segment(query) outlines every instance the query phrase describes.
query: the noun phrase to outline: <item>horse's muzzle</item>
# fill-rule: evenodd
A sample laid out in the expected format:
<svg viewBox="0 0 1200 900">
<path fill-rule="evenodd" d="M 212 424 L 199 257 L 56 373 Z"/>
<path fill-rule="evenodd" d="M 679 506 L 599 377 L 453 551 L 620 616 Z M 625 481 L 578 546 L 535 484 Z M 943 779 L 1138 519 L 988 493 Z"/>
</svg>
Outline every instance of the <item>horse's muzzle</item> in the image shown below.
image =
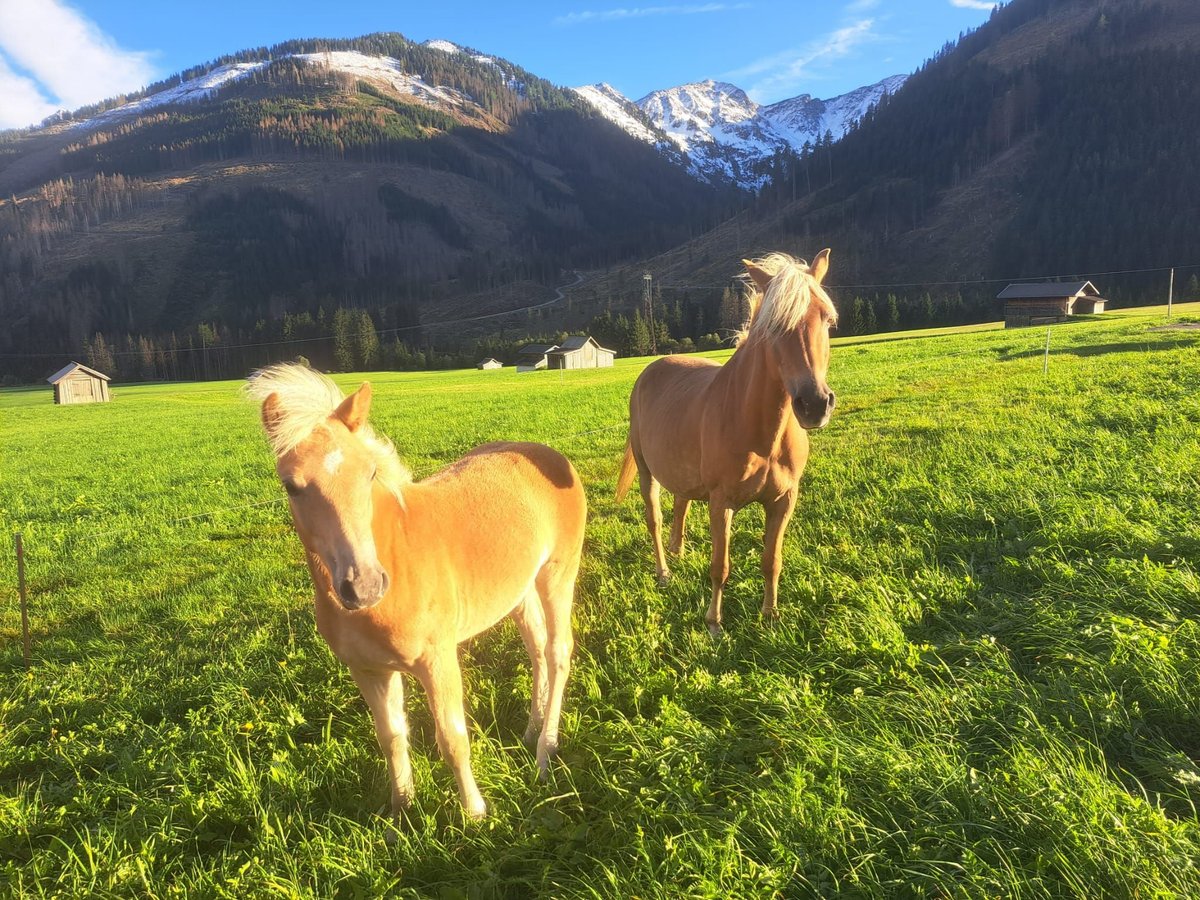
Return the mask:
<svg viewBox="0 0 1200 900">
<path fill-rule="evenodd" d="M 826 426 L 836 405 L 836 394 L 831 390 L 827 389 L 817 396 L 810 398 L 794 398 L 792 406 L 795 415 L 801 426 L 807 430 L 817 430 Z"/>
<path fill-rule="evenodd" d="M 378 604 L 386 594 L 389 586 L 389 575 L 382 569 L 362 571 L 351 569 L 347 577 L 343 579 L 338 588 L 338 596 L 343 606 L 348 610 L 356 610 L 369 608 Z"/>
</svg>

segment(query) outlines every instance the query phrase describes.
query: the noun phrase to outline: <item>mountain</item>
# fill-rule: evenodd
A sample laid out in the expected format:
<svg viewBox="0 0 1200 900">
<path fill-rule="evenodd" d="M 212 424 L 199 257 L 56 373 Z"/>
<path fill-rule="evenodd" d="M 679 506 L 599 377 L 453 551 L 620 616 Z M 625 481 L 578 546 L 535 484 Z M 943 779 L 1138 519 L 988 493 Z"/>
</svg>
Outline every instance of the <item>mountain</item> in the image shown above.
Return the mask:
<svg viewBox="0 0 1200 900">
<path fill-rule="evenodd" d="M 0 375 L 34 377 L 62 355 L 77 355 L 98 332 L 124 341 L 134 355 L 140 335 L 157 346 L 266 343 L 286 336 L 327 334 L 336 309 L 368 309 L 376 325 L 420 342 L 422 322 L 522 308 L 549 300 L 575 270 L 608 266 L 674 244 L 715 224 L 738 202 L 736 189 L 697 182 L 675 158 L 613 126 L 580 98 L 507 61 L 443 41 L 419 44 L 392 33 L 350 40 L 298 41 L 241 52 L 195 68 L 140 93 L 56 117 L 39 128 L 0 134 L 0 349 Z"/>
<path fill-rule="evenodd" d="M 710 80 L 652 92 L 634 104 L 606 83 L 575 89 L 603 115 L 639 139 L 661 146 L 663 134 L 683 153 L 697 176 L 717 181 L 732 181 L 750 188 L 760 188 L 768 179 L 765 163 L 782 153 L 800 153 L 806 144 L 814 146 L 828 138 L 839 140 L 876 104 L 902 87 L 908 76 L 897 75 L 824 101 L 806 94 L 761 107 L 741 89 L 729 83 Z"/>
<path fill-rule="evenodd" d="M 1168 266 L 1180 267 L 1176 286 L 1200 275 L 1200 249 L 1195 240 L 1200 181 L 1193 176 L 1200 149 L 1200 91 L 1200 4 L 1190 0 L 1013 0 L 995 10 L 986 24 L 948 45 L 896 90 L 890 90 L 841 140 L 781 163 L 751 206 L 712 231 L 573 291 L 579 298 L 604 298 L 606 308 L 632 308 L 638 301 L 635 278 L 648 270 L 663 287 L 664 302 L 714 305 L 745 255 L 776 248 L 806 256 L 827 245 L 834 248 L 833 291 L 849 312 L 861 301 L 864 321 L 886 322 L 893 298 L 900 322 L 916 325 L 996 317 L 995 294 L 1010 280 L 1063 274 L 1093 277 L 1101 292 L 1119 305 L 1165 300 Z M 809 135 L 816 119 L 797 101 L 754 112 L 739 93 L 714 85 L 689 95 L 699 120 L 702 100 L 743 130 L 766 118 L 778 132 L 784 120 Z M 842 106 L 851 118 L 871 102 L 848 96 Z M 843 320 L 844 331 L 855 327 L 850 313 Z"/>
</svg>

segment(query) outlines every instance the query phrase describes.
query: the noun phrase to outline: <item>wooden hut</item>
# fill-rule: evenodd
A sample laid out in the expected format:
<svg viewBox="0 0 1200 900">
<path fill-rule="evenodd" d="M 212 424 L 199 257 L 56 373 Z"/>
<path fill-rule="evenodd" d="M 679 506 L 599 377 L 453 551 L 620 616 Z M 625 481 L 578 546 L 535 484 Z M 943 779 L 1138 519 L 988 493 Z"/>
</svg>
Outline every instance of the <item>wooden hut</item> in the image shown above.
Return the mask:
<svg viewBox="0 0 1200 900">
<path fill-rule="evenodd" d="M 587 335 L 570 336 L 557 348 L 547 353 L 548 367 L 552 369 L 572 369 L 612 367 L 615 355 L 615 351 L 604 348 L 593 338 Z"/>
<path fill-rule="evenodd" d="M 102 402 L 108 402 L 110 398 L 108 388 L 109 376 L 76 362 L 72 362 L 46 380 L 54 386 L 54 399 L 56 404 L 72 404 Z"/>
<path fill-rule="evenodd" d="M 548 363 L 547 356 L 550 352 L 557 349 L 557 345 L 547 344 L 530 344 L 521 348 L 518 352 L 518 357 L 516 369 L 517 373 L 534 371 L 547 368 Z"/>
<path fill-rule="evenodd" d="M 1105 307 L 1105 301 L 1090 281 L 1076 282 L 1017 284 L 1008 285 L 997 297 L 1005 302 L 1005 328 L 1060 322 L 1071 315 L 1102 313 Z"/>
<path fill-rule="evenodd" d="M 484 359 L 477 364 L 477 368 L 481 370 L 493 370 L 502 368 L 503 366 L 502 362 L 494 358 L 489 357 Z"/>
</svg>

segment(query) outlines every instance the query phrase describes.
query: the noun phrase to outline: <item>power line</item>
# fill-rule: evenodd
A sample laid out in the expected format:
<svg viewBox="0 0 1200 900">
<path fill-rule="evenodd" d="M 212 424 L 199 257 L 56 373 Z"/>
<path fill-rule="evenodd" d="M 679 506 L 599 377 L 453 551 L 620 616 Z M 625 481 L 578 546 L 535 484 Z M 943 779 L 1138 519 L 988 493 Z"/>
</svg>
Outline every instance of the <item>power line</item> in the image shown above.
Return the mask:
<svg viewBox="0 0 1200 900">
<path fill-rule="evenodd" d="M 576 281 L 556 289 L 557 296 L 549 301 L 524 307 L 487 314 L 376 330 L 379 337 L 408 331 L 481 321 L 504 316 L 541 310 L 561 302 L 565 299 L 564 288 L 578 286 L 585 278 L 578 272 Z M 237 344 L 194 347 L 161 348 L 149 351 L 153 354 L 220 351 L 293 345 L 333 340 L 333 334 L 318 337 L 285 339 Z M 61 351 L 35 354 L 0 353 L 0 358 L 40 358 L 63 355 Z M 109 351 L 111 356 L 142 356 L 143 350 Z"/>
<path fill-rule="evenodd" d="M 899 283 L 853 284 L 828 284 L 833 289 L 876 289 L 914 287 L 929 287 L 1005 283 L 1034 282 L 1106 277 L 1118 275 L 1166 272 L 1176 268 L 1182 269 L 1200 268 L 1200 264 L 1185 266 L 1170 266 L 1102 272 L 1091 272 L 987 279 L 944 281 L 930 281 Z M 729 281 L 722 284 L 694 284 L 668 283 L 659 281 L 660 287 L 676 289 L 722 289 L 729 286 Z"/>
</svg>

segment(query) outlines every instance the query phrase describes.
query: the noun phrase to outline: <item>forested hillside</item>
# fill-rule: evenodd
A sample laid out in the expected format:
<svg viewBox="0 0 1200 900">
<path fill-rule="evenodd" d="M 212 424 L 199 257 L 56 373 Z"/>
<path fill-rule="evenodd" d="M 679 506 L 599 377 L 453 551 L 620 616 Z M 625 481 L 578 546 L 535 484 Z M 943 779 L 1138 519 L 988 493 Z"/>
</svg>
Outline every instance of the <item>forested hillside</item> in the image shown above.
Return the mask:
<svg viewBox="0 0 1200 900">
<path fill-rule="evenodd" d="M 831 282 L 843 308 L 842 333 L 975 321 L 1000 315 L 994 296 L 1008 280 L 1059 274 L 1096 275 L 1100 290 L 1118 305 L 1166 300 L 1168 266 L 1177 266 L 1177 297 L 1200 293 L 1200 181 L 1193 176 L 1200 153 L 1200 80 L 1200 4 L 1187 0 L 1015 0 L 995 11 L 987 24 L 946 47 L 838 143 L 823 143 L 802 156 L 776 159 L 774 176 L 752 209 L 645 265 L 663 283 L 665 302 L 715 302 L 742 255 L 778 248 L 808 256 L 827 245 L 835 250 Z M 628 307 L 636 305 L 638 267 L 576 290 L 579 300 Z"/>
<path fill-rule="evenodd" d="M 527 306 L 548 299 L 573 270 L 604 266 L 671 245 L 717 223 L 739 203 L 737 194 L 700 183 L 653 148 L 629 138 L 576 97 L 509 63 L 410 43 L 398 35 L 376 35 L 354 41 L 296 42 L 215 61 L 186 79 L 231 63 L 263 62 L 198 103 L 151 106 L 130 117 L 109 106 L 82 110 L 47 128 L 6 134 L 0 144 L 0 311 L 9 327 L 0 331 L 3 373 L 18 379 L 48 374 L 55 361 L 102 340 L 125 376 L 176 377 L 173 367 L 150 361 L 166 350 L 274 342 L 307 326 L 327 337 L 337 310 L 367 310 L 376 327 L 422 347 L 418 321 L 449 318 L 466 296 L 472 312 Z M 386 79 L 346 69 L 341 54 L 355 61 L 387 59 Z M 318 356 L 332 354 L 332 342 L 313 341 Z"/>
</svg>

